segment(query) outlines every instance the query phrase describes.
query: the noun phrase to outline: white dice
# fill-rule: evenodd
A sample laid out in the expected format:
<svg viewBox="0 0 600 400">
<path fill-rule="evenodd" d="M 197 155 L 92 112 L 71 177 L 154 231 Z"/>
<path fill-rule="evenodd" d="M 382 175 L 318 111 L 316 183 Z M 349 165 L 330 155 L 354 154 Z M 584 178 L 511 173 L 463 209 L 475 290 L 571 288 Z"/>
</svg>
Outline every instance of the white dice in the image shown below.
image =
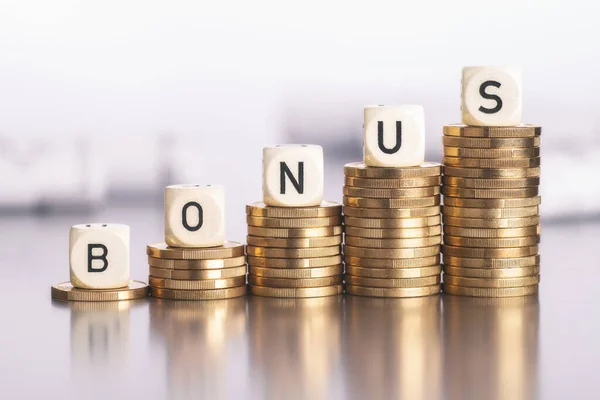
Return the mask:
<svg viewBox="0 0 600 400">
<path fill-rule="evenodd" d="M 265 147 L 263 151 L 263 201 L 266 205 L 286 207 L 315 206 L 322 203 L 324 192 L 324 171 L 323 150 L 321 146 L 315 145 L 278 145 Z"/>
<path fill-rule="evenodd" d="M 210 247 L 223 245 L 225 241 L 225 196 L 223 186 L 219 185 L 177 185 L 167 186 L 165 190 L 165 241 L 169 246 L 178 247 Z"/>
<path fill-rule="evenodd" d="M 522 81 L 520 69 L 515 67 L 464 67 L 462 81 L 462 122 L 467 125 L 482 126 L 515 126 L 520 124 L 522 117 Z"/>
<path fill-rule="evenodd" d="M 365 107 L 364 112 L 364 161 L 367 166 L 382 167 L 399 167 L 416 166 L 424 163 L 425 153 L 425 130 L 424 111 L 422 106 L 416 105 L 388 106 L 379 105 Z"/>
<path fill-rule="evenodd" d="M 74 287 L 86 289 L 109 289 L 129 286 L 130 281 L 130 231 L 129 226 L 120 224 L 109 224 L 95 223 L 93 224 L 84 224 L 72 226 L 70 230 L 70 281 Z"/>
</svg>

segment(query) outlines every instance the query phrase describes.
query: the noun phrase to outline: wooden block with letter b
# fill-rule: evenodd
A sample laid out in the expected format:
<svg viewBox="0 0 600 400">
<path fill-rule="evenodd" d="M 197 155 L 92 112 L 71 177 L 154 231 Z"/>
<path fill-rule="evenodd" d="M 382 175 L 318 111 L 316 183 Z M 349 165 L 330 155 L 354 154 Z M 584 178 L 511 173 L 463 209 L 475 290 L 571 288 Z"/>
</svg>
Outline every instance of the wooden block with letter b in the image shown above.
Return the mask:
<svg viewBox="0 0 600 400">
<path fill-rule="evenodd" d="M 224 188 L 219 185 L 174 185 L 165 187 L 165 242 L 171 247 L 208 247 L 224 245 L 225 240 L 225 203 Z"/>
<path fill-rule="evenodd" d="M 129 226 L 120 224 L 106 224 L 97 223 L 93 224 L 73 225 L 70 230 L 70 280 L 73 287 L 85 289 L 114 289 L 128 286 L 130 282 L 130 233 Z"/>
<path fill-rule="evenodd" d="M 522 114 L 522 91 L 521 70 L 516 67 L 493 67 L 467 67 L 463 68 L 462 83 L 462 120 L 464 124 L 475 126 L 515 126 L 521 124 Z"/>
<path fill-rule="evenodd" d="M 364 107 L 364 161 L 367 166 L 382 167 L 403 167 L 420 165 L 424 162 L 425 152 L 425 128 L 423 107 L 416 105 L 390 106 L 377 105 Z"/>
<path fill-rule="evenodd" d="M 292 207 L 317 206 L 323 201 L 324 183 L 324 171 L 323 150 L 321 146 L 315 145 L 277 145 L 265 147 L 263 151 L 263 202 L 269 206 Z"/>
</svg>

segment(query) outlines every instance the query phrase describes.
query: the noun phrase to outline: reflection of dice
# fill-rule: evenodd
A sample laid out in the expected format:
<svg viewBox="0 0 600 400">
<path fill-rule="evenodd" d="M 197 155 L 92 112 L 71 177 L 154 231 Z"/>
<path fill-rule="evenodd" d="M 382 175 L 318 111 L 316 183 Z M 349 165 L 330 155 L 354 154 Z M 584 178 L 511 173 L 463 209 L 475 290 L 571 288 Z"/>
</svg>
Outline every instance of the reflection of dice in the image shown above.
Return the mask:
<svg viewBox="0 0 600 400">
<path fill-rule="evenodd" d="M 93 289 L 105 289 L 125 287 L 130 283 L 130 233 L 129 226 L 118 224 L 96 224 L 84 224 L 72 226 L 70 230 L 70 279 L 73 287 Z"/>
<path fill-rule="evenodd" d="M 520 69 L 515 67 L 464 67 L 462 81 L 462 120 L 465 125 L 486 126 L 511 126 L 520 125 L 522 116 L 522 85 Z"/>
<path fill-rule="evenodd" d="M 322 147 L 317 145 L 278 145 L 265 147 L 263 151 L 263 200 L 266 205 L 287 207 L 306 206 L 316 206 L 322 202 L 324 189 L 324 164 Z"/>
<path fill-rule="evenodd" d="M 421 165 L 424 161 L 425 153 L 425 124 L 423 107 L 418 105 L 386 106 L 367 106 L 364 110 L 364 161 L 366 165 L 380 167 L 401 167 Z"/>
<path fill-rule="evenodd" d="M 165 241 L 169 246 L 180 247 L 207 247 L 224 245 L 225 239 L 225 198 L 223 185 L 172 185 L 165 188 Z"/>
</svg>

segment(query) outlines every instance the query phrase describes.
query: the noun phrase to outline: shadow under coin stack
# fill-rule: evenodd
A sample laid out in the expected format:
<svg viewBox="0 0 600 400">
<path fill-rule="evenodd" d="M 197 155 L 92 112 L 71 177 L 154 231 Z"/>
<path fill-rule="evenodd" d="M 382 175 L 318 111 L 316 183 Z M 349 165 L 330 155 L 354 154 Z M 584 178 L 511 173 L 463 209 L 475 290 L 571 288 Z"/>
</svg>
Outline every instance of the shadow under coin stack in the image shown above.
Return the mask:
<svg viewBox="0 0 600 400">
<path fill-rule="evenodd" d="M 341 294 L 342 290 L 342 278 L 343 268 L 341 252 L 342 234 L 342 214 L 341 205 L 330 202 L 323 202 L 320 206 L 308 207 L 281 207 L 267 206 L 263 203 L 254 203 L 246 207 L 248 228 L 247 245 L 250 290 L 252 294 L 273 297 L 317 297 Z"/>
<path fill-rule="evenodd" d="M 427 162 L 415 167 L 384 168 L 367 166 L 362 163 L 352 163 L 345 165 L 344 208 L 345 239 L 344 254 L 346 269 L 345 281 L 347 294 L 378 297 L 416 297 L 440 293 L 440 277 L 441 271 L 439 250 L 441 241 L 440 200 L 439 189 L 441 170 L 440 164 Z"/>
<path fill-rule="evenodd" d="M 246 276 L 247 271 L 243 244 L 235 242 L 225 241 L 224 196 L 224 189 L 217 185 L 172 185 L 165 189 L 165 242 L 147 245 L 150 293 L 154 297 L 179 300 L 204 300 L 225 299 L 241 296 L 247 293 Z"/>
<path fill-rule="evenodd" d="M 263 148 L 263 201 L 246 206 L 248 227 L 247 248 L 250 292 L 254 295 L 285 298 L 301 298 L 337 295 L 343 292 L 342 278 L 343 268 L 341 252 L 342 234 L 342 210 L 339 204 L 323 201 L 324 178 L 323 149 L 316 145 L 276 145 Z"/>
<path fill-rule="evenodd" d="M 540 227 L 538 186 L 540 182 L 540 140 L 541 128 L 529 125 L 520 125 L 520 73 L 508 68 L 492 67 L 470 67 L 463 70 L 463 122 L 485 126 L 449 125 L 444 127 L 444 171 L 442 193 L 444 197 L 443 215 L 444 231 L 444 244 L 442 248 L 444 268 L 444 291 L 451 294 L 481 297 L 506 297 L 527 295 L 537 293 L 540 276 L 538 245 L 540 238 Z M 497 100 L 489 102 L 490 95 L 484 96 L 489 86 L 505 89 L 492 97 Z M 493 112 L 506 113 L 495 117 Z M 477 108 L 478 100 L 482 105 Z M 494 124 L 507 126 L 489 126 Z"/>
</svg>

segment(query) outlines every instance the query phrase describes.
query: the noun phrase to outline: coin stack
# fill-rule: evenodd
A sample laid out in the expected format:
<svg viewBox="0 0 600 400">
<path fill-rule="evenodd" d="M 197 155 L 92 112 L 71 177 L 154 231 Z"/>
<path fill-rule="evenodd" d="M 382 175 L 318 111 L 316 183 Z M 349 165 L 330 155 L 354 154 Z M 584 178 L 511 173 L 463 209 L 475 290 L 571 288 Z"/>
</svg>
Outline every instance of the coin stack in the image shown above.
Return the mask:
<svg viewBox="0 0 600 400">
<path fill-rule="evenodd" d="M 414 167 L 371 167 L 359 162 L 345 165 L 344 208 L 345 241 L 344 248 L 346 293 L 357 295 L 379 297 L 414 297 L 440 293 L 440 247 L 441 241 L 440 194 L 441 164 L 428 162 Z"/>
<path fill-rule="evenodd" d="M 342 278 L 343 268 L 341 252 L 342 234 L 342 210 L 340 204 L 324 201 L 319 206 L 305 207 L 282 207 L 268 206 L 261 202 L 251 204 L 246 207 L 248 228 L 247 245 L 250 290 L 252 294 L 263 296 L 296 298 L 330 296 L 342 293 Z"/>
<path fill-rule="evenodd" d="M 509 297 L 537 293 L 540 276 L 538 246 L 540 239 L 540 227 L 538 186 L 540 182 L 540 140 L 541 128 L 529 125 L 506 127 L 450 125 L 444 127 L 444 171 L 442 193 L 444 197 L 443 215 L 444 231 L 444 244 L 442 248 L 444 267 L 444 291 L 453 294 L 482 297 Z"/>
<path fill-rule="evenodd" d="M 160 298 L 182 300 L 207 300 L 233 298 L 244 295 L 247 291 L 246 280 L 246 267 L 244 251 L 244 245 L 236 242 L 225 242 L 223 246 L 200 248 L 181 248 L 168 246 L 164 243 L 148 244 L 147 249 L 149 268 L 149 280 L 151 295 Z"/>
</svg>

